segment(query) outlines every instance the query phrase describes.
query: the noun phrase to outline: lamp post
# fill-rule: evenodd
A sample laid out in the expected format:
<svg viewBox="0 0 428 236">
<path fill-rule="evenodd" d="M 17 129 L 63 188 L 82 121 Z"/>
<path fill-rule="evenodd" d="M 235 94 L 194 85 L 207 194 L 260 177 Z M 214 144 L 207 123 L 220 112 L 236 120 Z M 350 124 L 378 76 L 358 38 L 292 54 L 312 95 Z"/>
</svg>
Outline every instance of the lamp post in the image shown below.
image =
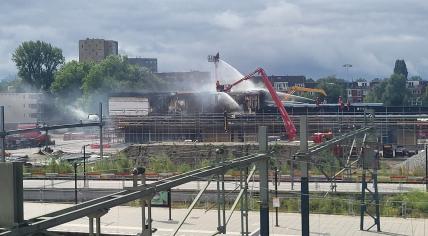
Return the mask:
<svg viewBox="0 0 428 236">
<path fill-rule="evenodd" d="M 344 67 L 346 71 L 346 75 L 349 79 L 349 68 L 353 67 L 352 66 L 351 64 L 344 64 L 343 67 Z M 353 82 L 353 80 L 351 77 L 351 82 Z"/>
<path fill-rule="evenodd" d="M 87 145 L 89 144 L 83 146 L 83 173 L 84 187 L 89 187 L 87 186 L 86 173 L 86 146 L 89 146 Z"/>
<path fill-rule="evenodd" d="M 428 192 L 428 147 L 426 144 L 425 147 L 425 180 L 426 188 L 426 192 Z"/>
<path fill-rule="evenodd" d="M 279 171 L 277 167 L 275 165 L 274 169 L 275 179 L 274 178 L 275 190 L 275 197 L 278 202 L 278 173 Z M 278 207 L 275 207 L 275 226 L 278 227 L 279 227 L 278 220 Z"/>
<path fill-rule="evenodd" d="M 79 203 L 78 202 L 77 197 L 77 162 L 75 162 L 73 163 L 74 171 L 74 180 L 75 184 L 74 189 L 74 196 L 75 204 Z"/>
</svg>

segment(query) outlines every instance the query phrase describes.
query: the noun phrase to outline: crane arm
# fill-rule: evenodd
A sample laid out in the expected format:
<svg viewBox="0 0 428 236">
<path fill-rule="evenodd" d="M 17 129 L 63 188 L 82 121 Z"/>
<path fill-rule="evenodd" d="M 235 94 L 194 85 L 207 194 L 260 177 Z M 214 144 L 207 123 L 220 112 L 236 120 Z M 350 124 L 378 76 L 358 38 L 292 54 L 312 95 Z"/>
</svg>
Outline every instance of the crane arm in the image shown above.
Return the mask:
<svg viewBox="0 0 428 236">
<path fill-rule="evenodd" d="M 268 78 L 265 72 L 262 68 L 257 68 L 255 71 L 247 75 L 241 79 L 229 85 L 222 85 L 217 81 L 216 85 L 217 91 L 222 92 L 228 92 L 235 86 L 243 81 L 247 80 L 251 78 L 258 73 L 260 75 L 265 86 L 269 92 L 279 111 L 285 127 L 289 139 L 293 141 L 297 134 L 296 129 L 285 108 L 282 102 L 271 83 Z"/>
<path fill-rule="evenodd" d="M 327 96 L 326 92 L 322 89 L 316 88 L 309 88 L 298 86 L 293 86 L 289 89 L 292 91 L 295 90 L 293 91 L 309 92 L 314 92 L 319 93 L 325 96 Z"/>
<path fill-rule="evenodd" d="M 302 92 L 314 92 L 319 93 L 325 96 L 327 96 L 326 92 L 322 89 L 314 88 L 309 88 L 298 86 L 294 86 L 290 87 L 289 91 L 285 96 L 285 100 L 288 100 L 289 97 L 297 91 Z"/>
</svg>

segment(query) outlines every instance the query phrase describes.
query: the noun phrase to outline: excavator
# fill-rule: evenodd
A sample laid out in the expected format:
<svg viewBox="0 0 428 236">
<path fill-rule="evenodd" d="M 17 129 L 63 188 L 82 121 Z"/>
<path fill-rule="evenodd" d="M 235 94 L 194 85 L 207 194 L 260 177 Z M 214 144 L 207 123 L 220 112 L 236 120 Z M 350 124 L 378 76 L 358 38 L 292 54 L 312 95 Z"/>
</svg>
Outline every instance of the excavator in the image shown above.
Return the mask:
<svg viewBox="0 0 428 236">
<path fill-rule="evenodd" d="M 253 78 L 256 74 L 260 75 L 264 84 L 271 96 L 274 102 L 278 109 L 284 124 L 285 129 L 289 140 L 295 140 L 297 133 L 296 129 L 285 108 L 280 98 L 276 92 L 264 70 L 261 68 L 257 68 L 255 71 L 247 75 L 235 82 L 231 84 L 221 84 L 217 79 L 216 84 L 216 88 L 217 92 L 230 92 L 233 87 L 239 84 L 244 81 Z M 326 132 L 322 132 L 314 133 L 311 137 L 314 142 L 318 144 L 333 138 L 333 133 L 330 131 Z M 301 91 L 318 92 L 326 96 L 325 90 L 319 89 L 311 89 L 294 86 L 293 88 L 296 90 Z"/>
<path fill-rule="evenodd" d="M 264 84 L 271 96 L 279 111 L 285 127 L 287 136 L 289 140 L 295 140 L 297 133 L 296 129 L 285 108 L 281 100 L 268 78 L 265 72 L 262 68 L 257 68 L 255 71 L 245 76 L 241 79 L 231 84 L 220 84 L 219 80 L 216 83 L 216 88 L 217 92 L 230 92 L 233 87 L 246 80 L 253 78 L 253 76 L 257 74 L 260 75 Z"/>
</svg>

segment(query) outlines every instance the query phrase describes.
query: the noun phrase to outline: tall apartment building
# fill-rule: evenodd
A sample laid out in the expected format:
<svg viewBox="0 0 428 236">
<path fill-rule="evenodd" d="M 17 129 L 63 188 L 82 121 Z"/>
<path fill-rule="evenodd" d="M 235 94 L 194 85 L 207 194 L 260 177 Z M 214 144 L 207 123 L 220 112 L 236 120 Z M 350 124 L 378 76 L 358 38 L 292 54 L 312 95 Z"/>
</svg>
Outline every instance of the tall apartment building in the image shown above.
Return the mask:
<svg viewBox="0 0 428 236">
<path fill-rule="evenodd" d="M 88 62 L 90 61 L 99 62 L 107 57 L 107 56 L 112 55 L 118 55 L 118 41 L 99 39 L 90 39 L 88 38 L 84 40 L 79 40 L 79 62 Z"/>
<path fill-rule="evenodd" d="M 128 62 L 131 64 L 133 64 L 139 66 L 139 67 L 148 69 L 149 71 L 153 73 L 157 73 L 158 72 L 157 59 L 158 58 L 128 58 Z"/>
</svg>

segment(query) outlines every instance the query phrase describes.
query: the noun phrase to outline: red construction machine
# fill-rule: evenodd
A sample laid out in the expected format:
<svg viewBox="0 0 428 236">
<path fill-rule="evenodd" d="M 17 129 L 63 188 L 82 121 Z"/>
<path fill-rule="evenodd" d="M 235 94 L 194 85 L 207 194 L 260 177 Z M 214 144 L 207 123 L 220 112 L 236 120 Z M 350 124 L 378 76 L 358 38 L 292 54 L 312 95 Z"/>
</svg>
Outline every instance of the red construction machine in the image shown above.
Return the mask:
<svg viewBox="0 0 428 236">
<path fill-rule="evenodd" d="M 36 130 L 32 131 L 30 131 L 18 134 L 10 135 L 6 137 L 6 145 L 7 149 L 29 148 L 34 147 L 40 147 L 46 144 L 51 145 L 55 144 L 55 143 L 51 138 L 49 135 L 44 134 L 40 131 Z M 29 129 L 36 128 L 38 124 L 19 124 L 16 129 Z"/>
<path fill-rule="evenodd" d="M 231 89 L 238 84 L 246 80 L 253 78 L 253 76 L 257 74 L 260 75 L 265 86 L 268 90 L 279 111 L 285 127 L 287 135 L 289 140 L 294 140 L 296 136 L 296 129 L 285 108 L 282 102 L 271 83 L 268 78 L 265 72 L 262 68 L 257 68 L 255 71 L 247 75 L 241 79 L 237 81 L 232 84 L 226 84 L 222 85 L 218 80 L 216 83 L 216 90 L 219 92 L 230 92 Z"/>
</svg>

